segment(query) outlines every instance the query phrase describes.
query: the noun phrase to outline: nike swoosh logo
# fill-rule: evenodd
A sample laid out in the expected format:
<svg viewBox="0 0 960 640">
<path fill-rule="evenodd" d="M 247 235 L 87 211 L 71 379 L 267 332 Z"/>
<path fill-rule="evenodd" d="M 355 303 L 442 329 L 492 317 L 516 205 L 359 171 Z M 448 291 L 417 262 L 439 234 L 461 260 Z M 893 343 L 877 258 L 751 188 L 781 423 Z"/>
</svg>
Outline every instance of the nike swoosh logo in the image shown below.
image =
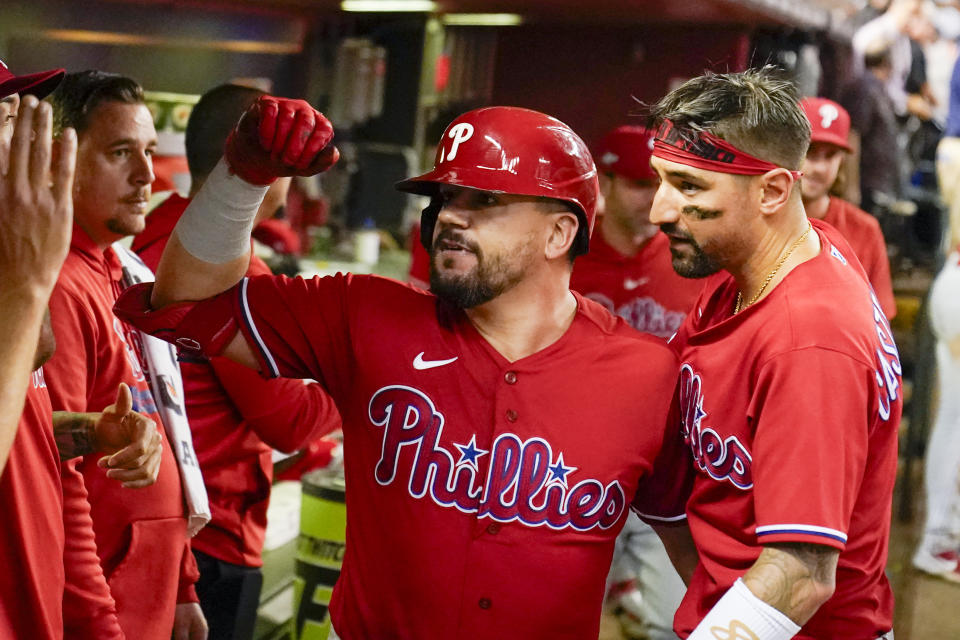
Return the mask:
<svg viewBox="0 0 960 640">
<path fill-rule="evenodd" d="M 417 370 L 424 370 L 442 366 L 449 364 L 457 360 L 458 357 L 442 360 L 424 360 L 423 357 L 425 352 L 420 352 L 415 358 L 413 362 L 413 367 Z"/>
<path fill-rule="evenodd" d="M 642 277 L 635 280 L 627 277 L 624 281 L 624 285 L 625 289 L 629 290 L 633 290 L 649 281 L 649 277 Z"/>
</svg>

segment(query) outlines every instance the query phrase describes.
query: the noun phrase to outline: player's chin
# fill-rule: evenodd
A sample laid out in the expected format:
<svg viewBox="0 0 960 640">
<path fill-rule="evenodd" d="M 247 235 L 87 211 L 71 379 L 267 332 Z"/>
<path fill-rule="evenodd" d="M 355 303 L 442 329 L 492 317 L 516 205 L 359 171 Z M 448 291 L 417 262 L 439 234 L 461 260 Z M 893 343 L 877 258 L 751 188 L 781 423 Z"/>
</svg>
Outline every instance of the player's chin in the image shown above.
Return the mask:
<svg viewBox="0 0 960 640">
<path fill-rule="evenodd" d="M 462 250 L 442 250 L 436 252 L 433 257 L 433 261 L 435 268 L 446 271 L 466 273 L 476 267 L 478 261 L 476 254 L 470 251 Z"/>
<path fill-rule="evenodd" d="M 107 221 L 106 225 L 109 230 L 114 233 L 123 236 L 135 235 L 140 233 L 144 230 L 146 218 L 145 211 L 142 212 L 138 211 L 128 211 L 122 212 Z"/>
</svg>

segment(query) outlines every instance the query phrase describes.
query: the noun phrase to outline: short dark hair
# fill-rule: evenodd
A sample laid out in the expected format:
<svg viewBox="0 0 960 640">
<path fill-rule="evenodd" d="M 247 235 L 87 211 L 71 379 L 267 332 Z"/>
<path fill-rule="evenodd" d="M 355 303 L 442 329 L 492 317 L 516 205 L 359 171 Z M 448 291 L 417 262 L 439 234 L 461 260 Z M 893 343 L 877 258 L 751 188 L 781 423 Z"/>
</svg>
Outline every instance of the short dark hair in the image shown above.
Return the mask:
<svg viewBox="0 0 960 640">
<path fill-rule="evenodd" d="M 709 72 L 686 82 L 659 101 L 651 110 L 651 127 L 656 128 L 665 120 L 671 120 L 678 130 L 693 133 L 706 131 L 759 158 L 789 169 L 798 170 L 806 155 L 811 133 L 809 122 L 800 106 L 797 87 L 774 67 L 769 65 L 759 69 L 752 69 L 739 73 L 718 74 Z"/>
<path fill-rule="evenodd" d="M 193 108 L 187 125 L 185 137 L 186 155 L 192 181 L 196 184 L 204 181 L 217 164 L 223 154 L 224 144 L 230 132 L 235 126 L 246 109 L 265 93 L 259 89 L 233 84 L 222 84 L 206 92 Z"/>
<path fill-rule="evenodd" d="M 889 47 L 880 47 L 876 48 L 869 48 L 864 55 L 864 65 L 866 69 L 872 69 L 886 67 L 891 65 L 891 53 Z"/>
<path fill-rule="evenodd" d="M 67 73 L 57 88 L 48 98 L 52 105 L 54 114 L 53 121 L 55 135 L 59 135 L 66 127 L 73 127 L 80 135 L 89 125 L 89 115 L 101 104 L 107 102 L 118 102 L 130 104 L 144 104 L 143 88 L 134 80 L 126 76 L 94 70 Z"/>
</svg>

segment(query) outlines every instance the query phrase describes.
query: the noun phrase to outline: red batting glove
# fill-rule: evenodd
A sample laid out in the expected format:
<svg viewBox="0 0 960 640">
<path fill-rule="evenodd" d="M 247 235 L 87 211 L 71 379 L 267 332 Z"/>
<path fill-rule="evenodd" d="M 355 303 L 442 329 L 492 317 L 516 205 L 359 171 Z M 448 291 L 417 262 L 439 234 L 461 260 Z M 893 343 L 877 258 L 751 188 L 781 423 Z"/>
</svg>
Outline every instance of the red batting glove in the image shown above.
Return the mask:
<svg viewBox="0 0 960 640">
<path fill-rule="evenodd" d="M 303 100 L 294 100 L 264 95 L 248 108 L 226 140 L 224 156 L 231 171 L 250 184 L 264 186 L 271 184 L 277 177 L 298 175 L 307 176 L 327 171 L 338 160 L 339 152 L 331 143 L 334 136 L 332 124 L 320 113 Z"/>
</svg>

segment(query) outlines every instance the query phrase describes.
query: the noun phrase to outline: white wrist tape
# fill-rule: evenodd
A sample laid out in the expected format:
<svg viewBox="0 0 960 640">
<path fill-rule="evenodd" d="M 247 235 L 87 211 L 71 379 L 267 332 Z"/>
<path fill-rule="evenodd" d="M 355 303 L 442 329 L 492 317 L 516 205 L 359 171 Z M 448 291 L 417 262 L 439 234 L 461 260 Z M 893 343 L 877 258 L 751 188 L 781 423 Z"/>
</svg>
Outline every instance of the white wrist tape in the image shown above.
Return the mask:
<svg viewBox="0 0 960 640">
<path fill-rule="evenodd" d="M 252 185 L 230 173 L 225 160 L 221 158 L 183 214 L 177 224 L 175 230 L 183 247 L 191 254 L 203 261 L 215 264 L 223 264 L 245 255 L 250 251 L 250 238 L 254 220 L 261 203 L 269 187 Z"/>
<path fill-rule="evenodd" d="M 740 578 L 735 583 L 716 604 L 688 637 L 689 640 L 788 640 L 798 633 L 801 627 L 797 625 L 784 614 L 755 596 Z"/>
</svg>

